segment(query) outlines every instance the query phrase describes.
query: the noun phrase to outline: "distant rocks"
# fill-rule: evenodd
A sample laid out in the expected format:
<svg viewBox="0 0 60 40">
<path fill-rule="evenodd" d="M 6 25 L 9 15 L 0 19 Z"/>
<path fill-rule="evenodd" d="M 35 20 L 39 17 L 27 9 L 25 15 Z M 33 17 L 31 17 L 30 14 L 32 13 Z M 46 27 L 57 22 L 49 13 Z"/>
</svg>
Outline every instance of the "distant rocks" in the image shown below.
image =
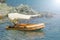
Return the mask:
<svg viewBox="0 0 60 40">
<path fill-rule="evenodd" d="M 30 15 L 38 14 L 38 12 L 34 10 L 29 6 L 27 5 L 22 4 L 12 9 L 10 12 L 15 12 L 23 14 Z"/>
<path fill-rule="evenodd" d="M 55 13 L 50 12 L 46 12 L 42 11 L 44 12 L 40 12 L 42 18 L 43 17 L 48 18 L 52 18 L 54 14 Z"/>
<path fill-rule="evenodd" d="M 13 7 L 11 7 L 4 3 L 0 3 L 0 16 L 1 16 L 5 17 L 10 11 Z"/>
<path fill-rule="evenodd" d="M 39 12 L 34 10 L 34 9 L 27 5 L 22 4 L 16 7 L 9 6 L 5 3 L 1 4 L 0 5 L 0 14 L 2 15 L 0 15 L 2 19 L 2 16 L 7 17 L 8 14 L 11 13 L 17 13 L 29 15 L 36 15 L 34 14 L 40 15 L 35 17 L 36 18 L 43 17 L 47 17 L 45 18 L 49 17 L 53 17 L 53 13 L 49 12 Z"/>
<path fill-rule="evenodd" d="M 51 12 L 45 12 L 47 11 L 43 12 L 45 11 L 41 12 L 35 11 L 34 9 L 27 5 L 22 4 L 20 5 L 16 7 L 15 6 L 14 12 L 18 12 L 19 13 L 29 15 L 34 15 L 35 14 L 40 15 L 34 18 L 43 17 L 48 18 L 49 16 L 49 18 L 53 17 L 53 13 Z"/>
<path fill-rule="evenodd" d="M 5 3 L 6 0 L 0 0 L 0 3 Z"/>
</svg>

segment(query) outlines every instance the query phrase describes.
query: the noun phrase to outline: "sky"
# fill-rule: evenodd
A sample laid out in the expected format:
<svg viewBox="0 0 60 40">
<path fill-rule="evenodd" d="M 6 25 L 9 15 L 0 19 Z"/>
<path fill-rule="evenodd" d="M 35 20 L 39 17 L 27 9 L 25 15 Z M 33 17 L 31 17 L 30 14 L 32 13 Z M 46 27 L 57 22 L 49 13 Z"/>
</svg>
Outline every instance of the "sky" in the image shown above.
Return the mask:
<svg viewBox="0 0 60 40">
<path fill-rule="evenodd" d="M 57 13 L 60 13 L 60 0 L 8 0 L 5 2 L 9 5 L 13 6 L 17 6 L 21 4 L 25 4 L 28 5 L 34 9 L 38 11 L 45 11 Z"/>
</svg>

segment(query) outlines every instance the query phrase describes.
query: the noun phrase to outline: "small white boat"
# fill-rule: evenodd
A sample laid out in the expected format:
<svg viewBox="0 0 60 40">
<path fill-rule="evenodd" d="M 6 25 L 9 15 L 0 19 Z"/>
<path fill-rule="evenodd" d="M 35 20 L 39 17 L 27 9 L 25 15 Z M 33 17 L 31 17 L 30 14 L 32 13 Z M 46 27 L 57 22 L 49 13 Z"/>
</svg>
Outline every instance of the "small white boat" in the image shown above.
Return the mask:
<svg viewBox="0 0 60 40">
<path fill-rule="evenodd" d="M 9 30 L 11 29 L 14 30 L 34 30 L 41 29 L 45 27 L 44 23 L 40 23 L 38 24 L 17 24 L 12 27 L 13 26 L 9 26 L 5 29 Z M 35 17 L 39 15 L 27 15 L 16 13 L 10 13 L 9 15 L 8 13 L 8 18 L 13 21 L 15 19 L 28 19 L 28 21 L 31 17 Z"/>
</svg>

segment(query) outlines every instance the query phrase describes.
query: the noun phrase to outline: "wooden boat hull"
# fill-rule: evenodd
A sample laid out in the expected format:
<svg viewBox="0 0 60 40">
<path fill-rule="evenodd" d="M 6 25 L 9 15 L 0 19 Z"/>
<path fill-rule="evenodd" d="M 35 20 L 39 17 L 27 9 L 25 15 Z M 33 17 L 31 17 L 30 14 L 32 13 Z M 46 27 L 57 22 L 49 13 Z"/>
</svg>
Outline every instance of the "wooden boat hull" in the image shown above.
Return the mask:
<svg viewBox="0 0 60 40">
<path fill-rule="evenodd" d="M 19 26 L 20 27 L 16 27 L 17 25 L 14 27 L 9 26 L 5 29 L 10 30 L 36 30 L 41 29 L 45 27 L 44 24 L 21 24 L 17 26 Z"/>
</svg>

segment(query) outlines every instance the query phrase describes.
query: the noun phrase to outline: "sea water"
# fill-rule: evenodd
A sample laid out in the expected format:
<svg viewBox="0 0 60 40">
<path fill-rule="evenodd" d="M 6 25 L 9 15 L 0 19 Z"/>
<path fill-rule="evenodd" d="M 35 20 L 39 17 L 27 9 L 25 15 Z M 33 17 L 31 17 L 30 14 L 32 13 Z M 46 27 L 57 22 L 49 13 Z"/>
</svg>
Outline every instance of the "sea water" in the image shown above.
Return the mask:
<svg viewBox="0 0 60 40">
<path fill-rule="evenodd" d="M 54 15 L 54 17 L 50 18 L 37 18 L 30 21 L 30 23 L 39 23 L 44 22 L 45 24 L 45 28 L 41 30 L 31 31 L 26 31 L 14 30 L 6 30 L 5 28 L 9 25 L 10 25 L 12 24 L 8 21 L 7 21 L 4 23 L 0 24 L 0 40 L 60 40 L 60 18 L 59 20 L 60 15 Z"/>
</svg>

